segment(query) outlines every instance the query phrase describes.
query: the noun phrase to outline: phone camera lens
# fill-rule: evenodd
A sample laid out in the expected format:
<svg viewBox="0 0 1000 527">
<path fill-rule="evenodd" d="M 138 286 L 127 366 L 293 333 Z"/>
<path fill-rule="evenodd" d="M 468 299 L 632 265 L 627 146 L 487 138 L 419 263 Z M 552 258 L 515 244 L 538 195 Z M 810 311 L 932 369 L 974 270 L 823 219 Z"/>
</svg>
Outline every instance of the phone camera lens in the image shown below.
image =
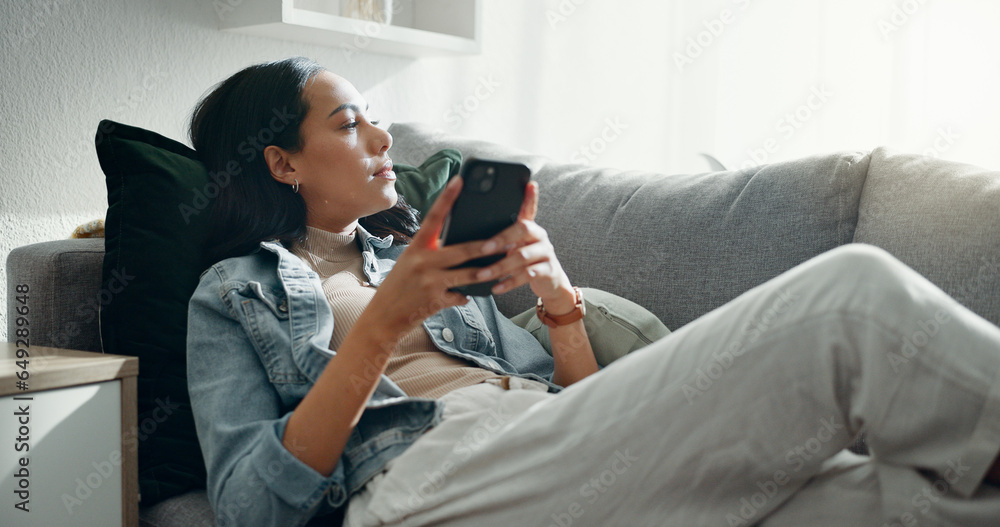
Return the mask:
<svg viewBox="0 0 1000 527">
<path fill-rule="evenodd" d="M 487 193 L 494 187 L 496 176 L 494 167 L 485 167 L 487 168 L 477 171 L 476 171 L 474 183 L 473 187 L 482 193 Z"/>
</svg>

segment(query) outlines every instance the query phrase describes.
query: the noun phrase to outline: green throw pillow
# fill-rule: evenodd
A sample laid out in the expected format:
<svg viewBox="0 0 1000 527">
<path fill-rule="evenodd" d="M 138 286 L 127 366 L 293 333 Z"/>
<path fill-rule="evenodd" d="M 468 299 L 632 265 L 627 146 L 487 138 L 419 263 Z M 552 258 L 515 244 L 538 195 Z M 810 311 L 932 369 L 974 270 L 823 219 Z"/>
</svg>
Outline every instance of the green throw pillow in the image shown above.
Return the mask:
<svg viewBox="0 0 1000 527">
<path fill-rule="evenodd" d="M 187 304 L 201 273 L 200 256 L 208 218 L 208 199 L 213 183 L 192 149 L 147 130 L 106 120 L 100 122 L 96 138 L 97 155 L 106 177 L 109 205 L 105 222 L 105 257 L 103 263 L 103 285 L 115 295 L 100 310 L 101 343 L 105 352 L 139 357 L 138 396 L 138 429 L 134 437 L 138 449 L 141 504 L 145 507 L 167 498 L 204 485 L 205 472 L 187 392 L 185 359 Z M 184 214 L 190 206 L 195 213 Z"/>
<path fill-rule="evenodd" d="M 187 391 L 186 366 L 186 327 L 188 302 L 197 285 L 201 271 L 201 255 L 208 225 L 211 204 L 224 180 L 215 181 L 190 147 L 144 129 L 103 119 L 97 128 L 96 145 L 99 162 L 106 176 L 108 193 L 103 286 L 114 295 L 100 310 L 101 341 L 105 352 L 139 357 L 138 398 L 138 430 L 134 432 L 138 448 L 140 493 L 144 507 L 204 485 L 205 471 Z M 408 202 L 424 213 L 462 161 L 458 150 L 445 150 L 431 156 L 419 168 L 396 163 L 397 188 Z"/>
<path fill-rule="evenodd" d="M 394 171 L 397 176 L 395 187 L 398 193 L 412 206 L 420 212 L 422 218 L 444 188 L 450 178 L 458 173 L 462 162 L 462 154 L 456 149 L 444 149 L 432 155 L 418 167 L 398 164 L 394 164 Z"/>
<path fill-rule="evenodd" d="M 581 288 L 586 312 L 584 319 L 585 327 L 598 364 L 603 367 L 632 351 L 639 349 L 669 334 L 670 330 L 652 313 L 641 306 L 629 300 L 598 289 L 588 288 Z M 551 346 L 547 327 L 537 318 L 535 307 L 514 316 L 511 320 L 534 335 L 547 351 L 551 354 Z"/>
</svg>

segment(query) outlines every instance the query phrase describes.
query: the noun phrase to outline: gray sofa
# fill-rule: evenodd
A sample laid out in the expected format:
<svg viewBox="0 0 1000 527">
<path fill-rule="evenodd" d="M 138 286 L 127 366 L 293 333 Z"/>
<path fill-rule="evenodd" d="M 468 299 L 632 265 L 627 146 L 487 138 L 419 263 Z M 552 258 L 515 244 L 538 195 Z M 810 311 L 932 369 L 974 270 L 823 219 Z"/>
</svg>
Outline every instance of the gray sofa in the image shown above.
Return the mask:
<svg viewBox="0 0 1000 527">
<path fill-rule="evenodd" d="M 846 243 L 867 243 L 882 247 L 919 272 L 974 311 L 997 325 L 1000 319 L 1000 172 L 887 150 L 831 154 L 737 171 L 690 175 L 666 175 L 564 164 L 486 142 L 453 137 L 416 124 L 394 124 L 390 129 L 395 141 L 390 153 L 397 163 L 415 164 L 444 147 L 458 148 L 464 155 L 519 160 L 531 166 L 542 191 L 538 221 L 548 231 L 567 273 L 577 285 L 607 290 L 633 300 L 657 314 L 669 328 L 676 329 L 747 290 L 816 255 Z M 12 308 L 14 283 L 32 283 L 34 344 L 100 351 L 96 312 L 78 306 L 97 305 L 104 242 L 92 239 L 45 242 L 17 248 L 8 255 L 8 311 Z M 141 510 L 141 525 L 194 527 L 214 524 L 204 491 L 195 490 Z M 532 306 L 531 292 L 524 288 L 496 299 L 502 311 L 511 316 Z"/>
</svg>

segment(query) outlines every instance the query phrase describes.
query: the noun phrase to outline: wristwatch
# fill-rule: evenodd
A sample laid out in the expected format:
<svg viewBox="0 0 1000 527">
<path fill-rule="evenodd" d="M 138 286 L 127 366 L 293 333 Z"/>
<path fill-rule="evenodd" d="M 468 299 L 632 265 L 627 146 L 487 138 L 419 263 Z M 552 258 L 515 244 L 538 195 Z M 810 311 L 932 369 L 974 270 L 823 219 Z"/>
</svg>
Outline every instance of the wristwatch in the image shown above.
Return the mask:
<svg viewBox="0 0 1000 527">
<path fill-rule="evenodd" d="M 538 298 L 536 309 L 537 318 L 543 323 L 551 328 L 569 324 L 581 319 L 585 316 L 585 309 L 582 292 L 579 288 L 574 286 L 573 288 L 575 296 L 575 306 L 573 310 L 568 313 L 560 315 L 553 315 L 547 312 L 544 306 L 541 298 Z"/>
</svg>

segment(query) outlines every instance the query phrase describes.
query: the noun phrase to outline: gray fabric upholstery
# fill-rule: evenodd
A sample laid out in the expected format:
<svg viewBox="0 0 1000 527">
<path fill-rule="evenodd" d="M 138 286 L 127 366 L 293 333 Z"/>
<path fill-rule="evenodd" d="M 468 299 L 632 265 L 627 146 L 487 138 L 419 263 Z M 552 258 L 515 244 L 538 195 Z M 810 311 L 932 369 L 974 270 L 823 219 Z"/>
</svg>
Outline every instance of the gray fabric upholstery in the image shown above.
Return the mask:
<svg viewBox="0 0 1000 527">
<path fill-rule="evenodd" d="M 31 319 L 31 344 L 35 346 L 47 346 L 101 352 L 98 319 L 98 311 L 101 301 L 101 269 L 104 253 L 104 238 L 89 239 L 70 239 L 38 243 L 16 248 L 7 255 L 7 313 L 12 314 L 17 306 L 15 288 L 19 284 L 27 284 L 29 288 Z M 8 316 L 8 337 L 14 339 L 16 317 Z"/>
<path fill-rule="evenodd" d="M 480 141 L 444 136 L 420 125 L 396 124 L 389 128 L 395 139 L 394 160 L 411 164 L 446 146 L 459 149 L 463 155 L 521 160 L 532 167 L 540 187 L 539 224 L 546 228 L 566 271 L 576 285 L 602 289 L 627 298 L 649 309 L 673 330 L 805 260 L 852 240 L 857 216 L 857 206 L 868 166 L 868 156 L 859 152 L 819 156 L 747 170 L 695 175 L 665 175 L 558 163 Z M 496 298 L 503 313 L 513 315 L 531 307 L 533 299 L 527 287 Z"/>
<path fill-rule="evenodd" d="M 964 305 L 995 324 L 1000 324 L 1000 171 L 989 171 L 979 167 L 879 148 L 872 153 L 870 169 L 861 198 L 858 225 L 853 241 L 873 244 L 885 249 L 936 284 Z"/>
<path fill-rule="evenodd" d="M 162 501 L 154 506 L 141 509 L 139 523 L 140 527 L 215 527 L 214 515 L 206 494 L 204 490 L 193 491 Z"/>
<path fill-rule="evenodd" d="M 212 527 L 216 526 L 214 514 L 212 510 L 205 490 L 196 490 L 170 498 L 150 507 L 140 509 L 139 527 Z M 342 522 L 342 514 L 334 514 L 327 516 L 314 518 L 307 523 L 305 527 L 323 527 L 340 526 Z"/>
</svg>

